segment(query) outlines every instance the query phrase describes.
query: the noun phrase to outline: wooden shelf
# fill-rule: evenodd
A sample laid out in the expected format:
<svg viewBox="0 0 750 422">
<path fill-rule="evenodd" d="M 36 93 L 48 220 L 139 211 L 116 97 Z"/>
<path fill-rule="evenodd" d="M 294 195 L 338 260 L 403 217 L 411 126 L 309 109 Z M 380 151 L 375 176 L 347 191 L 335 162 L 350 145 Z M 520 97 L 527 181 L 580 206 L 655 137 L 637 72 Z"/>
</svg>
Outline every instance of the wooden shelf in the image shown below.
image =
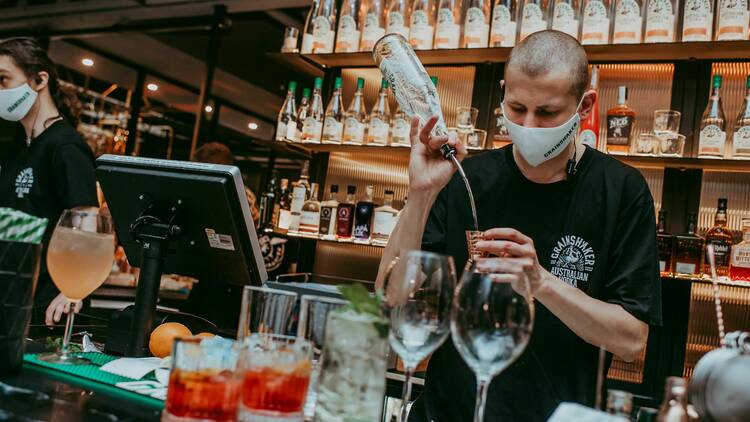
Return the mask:
<svg viewBox="0 0 750 422">
<path fill-rule="evenodd" d="M 666 278 L 694 283 L 712 284 L 712 280 L 707 276 L 694 276 L 678 274 L 667 274 L 663 273 L 661 278 Z M 729 279 L 723 278 L 718 279 L 718 284 L 728 286 L 750 288 L 750 282 L 744 281 L 737 281 Z"/>
<path fill-rule="evenodd" d="M 338 244 L 345 245 L 355 245 L 360 246 L 371 247 L 381 249 L 385 248 L 385 245 L 376 244 L 368 243 L 361 243 L 350 241 L 342 241 L 326 239 L 323 239 L 315 235 L 305 235 L 297 233 L 291 233 L 285 230 L 274 229 L 272 233 L 276 235 L 289 238 L 306 240 L 313 241 L 318 241 Z"/>
<path fill-rule="evenodd" d="M 727 60 L 750 59 L 750 41 L 723 41 L 721 42 L 701 42 L 607 45 L 592 45 L 584 46 L 590 62 L 594 63 L 611 62 L 657 62 L 691 60 Z M 375 63 L 370 52 L 359 52 L 355 53 L 308 54 L 286 53 L 269 53 L 272 58 L 302 72 L 319 75 L 322 69 L 341 67 L 374 67 Z M 511 47 L 495 48 L 428 50 L 417 51 L 417 55 L 424 65 L 472 65 L 486 63 L 501 63 L 507 61 Z"/>
</svg>

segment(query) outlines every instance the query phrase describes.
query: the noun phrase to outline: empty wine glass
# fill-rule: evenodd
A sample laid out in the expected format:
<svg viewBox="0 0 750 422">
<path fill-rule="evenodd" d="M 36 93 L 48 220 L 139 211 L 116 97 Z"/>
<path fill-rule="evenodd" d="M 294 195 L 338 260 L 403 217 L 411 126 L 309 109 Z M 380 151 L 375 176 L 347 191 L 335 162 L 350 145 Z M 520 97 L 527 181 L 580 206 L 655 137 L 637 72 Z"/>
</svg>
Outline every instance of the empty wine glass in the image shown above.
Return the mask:
<svg viewBox="0 0 750 422">
<path fill-rule="evenodd" d="M 433 253 L 415 250 L 402 252 L 387 276 L 385 281 L 383 306 L 390 323 L 389 342 L 392 348 L 403 361 L 405 369 L 405 377 L 400 415 L 400 421 L 405 422 L 408 410 L 407 405 L 411 390 L 411 378 L 418 364 L 434 351 L 449 335 L 451 299 L 456 281 L 455 269 L 452 257 Z"/>
<path fill-rule="evenodd" d="M 477 389 L 474 422 L 479 422 L 483 420 L 488 387 L 492 379 L 513 363 L 525 349 L 530 339 L 534 318 L 534 305 L 527 277 L 478 271 L 476 261 L 469 261 L 454 296 L 451 318 L 451 333 L 454 344 L 466 363 L 477 376 Z"/>
</svg>

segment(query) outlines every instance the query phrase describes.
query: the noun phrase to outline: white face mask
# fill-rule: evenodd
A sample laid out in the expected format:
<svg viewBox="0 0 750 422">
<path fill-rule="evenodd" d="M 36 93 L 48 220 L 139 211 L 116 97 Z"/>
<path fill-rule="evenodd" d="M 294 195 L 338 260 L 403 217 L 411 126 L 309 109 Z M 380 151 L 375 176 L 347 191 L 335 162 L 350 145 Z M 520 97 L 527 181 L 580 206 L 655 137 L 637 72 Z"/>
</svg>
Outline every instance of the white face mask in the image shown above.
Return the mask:
<svg viewBox="0 0 750 422">
<path fill-rule="evenodd" d="M 504 109 L 504 103 L 501 104 L 506 127 L 513 143 L 521 155 L 531 166 L 536 167 L 545 162 L 561 154 L 575 137 L 580 123 L 580 117 L 578 113 L 583 98 L 582 98 L 573 116 L 567 121 L 561 125 L 556 127 L 525 127 L 517 124 L 508 119 Z"/>
<path fill-rule="evenodd" d="M 0 118 L 10 121 L 19 121 L 25 117 L 34 104 L 37 97 L 38 93 L 32 89 L 28 83 L 25 83 L 19 87 L 0 90 Z"/>
</svg>

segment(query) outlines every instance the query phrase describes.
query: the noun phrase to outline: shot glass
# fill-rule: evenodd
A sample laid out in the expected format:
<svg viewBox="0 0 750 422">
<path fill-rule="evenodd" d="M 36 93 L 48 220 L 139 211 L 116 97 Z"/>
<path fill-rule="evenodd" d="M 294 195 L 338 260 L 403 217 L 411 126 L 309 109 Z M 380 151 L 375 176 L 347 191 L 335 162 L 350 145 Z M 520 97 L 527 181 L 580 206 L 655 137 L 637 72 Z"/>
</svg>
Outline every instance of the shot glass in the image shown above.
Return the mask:
<svg viewBox="0 0 750 422">
<path fill-rule="evenodd" d="M 284 31 L 284 35 L 283 44 L 281 50 L 282 53 L 295 53 L 299 52 L 298 47 L 297 49 L 299 34 L 299 30 L 294 27 L 286 27 Z"/>
<path fill-rule="evenodd" d="M 298 302 L 298 294 L 289 291 L 252 286 L 244 286 L 237 335 L 237 339 L 241 341 L 253 333 L 258 333 L 288 335 L 293 335 L 296 318 L 295 310 Z"/>
<path fill-rule="evenodd" d="M 639 134 L 636 140 L 635 145 L 634 151 L 636 155 L 656 156 L 659 154 L 660 142 L 659 138 L 652 133 L 648 132 L 644 132 Z"/>
<path fill-rule="evenodd" d="M 467 230 L 466 232 L 467 246 L 469 255 L 469 259 L 473 260 L 479 258 L 486 258 L 490 256 L 488 253 L 479 251 L 476 249 L 476 245 L 479 241 L 483 240 L 483 231 L 479 231 Z"/>
<path fill-rule="evenodd" d="M 480 129 L 474 129 L 471 133 L 467 133 L 466 140 L 467 149 L 474 150 L 484 150 L 487 136 L 487 131 Z"/>
<path fill-rule="evenodd" d="M 471 132 L 474 130 L 478 116 L 478 109 L 473 107 L 457 107 L 456 126 L 459 132 Z"/>
<path fill-rule="evenodd" d="M 672 133 L 676 134 L 679 132 L 681 117 L 681 112 L 673 110 L 654 110 L 653 132 L 656 134 L 665 133 Z"/>
<path fill-rule="evenodd" d="M 685 144 L 685 136 L 680 134 L 661 134 L 657 136 L 659 139 L 660 155 L 668 157 L 682 157 L 683 155 Z"/>
</svg>

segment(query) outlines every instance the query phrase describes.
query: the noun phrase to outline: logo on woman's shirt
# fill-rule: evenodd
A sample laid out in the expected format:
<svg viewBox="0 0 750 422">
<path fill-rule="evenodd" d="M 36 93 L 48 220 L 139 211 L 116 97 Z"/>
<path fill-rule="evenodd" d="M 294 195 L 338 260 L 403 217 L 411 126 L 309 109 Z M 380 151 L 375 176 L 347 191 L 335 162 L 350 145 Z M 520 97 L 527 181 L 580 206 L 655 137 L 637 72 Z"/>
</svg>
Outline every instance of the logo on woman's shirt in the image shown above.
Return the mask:
<svg viewBox="0 0 750 422">
<path fill-rule="evenodd" d="M 29 194 L 34 182 L 33 168 L 29 167 L 20 172 L 16 178 L 15 184 L 16 188 L 15 191 L 18 198 L 22 199 L 24 196 Z"/>
<path fill-rule="evenodd" d="M 593 270 L 595 263 L 595 254 L 593 249 L 585 239 L 574 235 L 566 235 L 561 238 L 553 249 L 550 258 L 550 273 L 558 277 L 567 283 L 578 288 L 580 283 L 588 283 L 590 274 Z"/>
</svg>

